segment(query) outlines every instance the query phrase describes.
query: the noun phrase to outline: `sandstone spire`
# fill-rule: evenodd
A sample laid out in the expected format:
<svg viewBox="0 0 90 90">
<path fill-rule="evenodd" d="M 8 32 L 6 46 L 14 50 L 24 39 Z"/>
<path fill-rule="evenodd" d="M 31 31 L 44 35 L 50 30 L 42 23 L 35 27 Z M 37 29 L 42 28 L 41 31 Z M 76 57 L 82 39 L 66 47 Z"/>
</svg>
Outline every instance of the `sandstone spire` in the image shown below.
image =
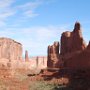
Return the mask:
<svg viewBox="0 0 90 90">
<path fill-rule="evenodd" d="M 55 68 L 61 66 L 57 64 L 60 64 L 58 63 L 59 59 L 59 42 L 54 42 L 54 44 L 50 46 L 49 44 L 48 49 L 48 60 L 47 65 L 48 67 L 52 67 Z"/>
<path fill-rule="evenodd" d="M 74 28 L 75 32 L 77 30 L 81 30 L 81 26 L 79 22 L 76 22 Z"/>
<path fill-rule="evenodd" d="M 26 49 L 25 54 L 25 61 L 29 61 L 28 51 Z"/>
</svg>

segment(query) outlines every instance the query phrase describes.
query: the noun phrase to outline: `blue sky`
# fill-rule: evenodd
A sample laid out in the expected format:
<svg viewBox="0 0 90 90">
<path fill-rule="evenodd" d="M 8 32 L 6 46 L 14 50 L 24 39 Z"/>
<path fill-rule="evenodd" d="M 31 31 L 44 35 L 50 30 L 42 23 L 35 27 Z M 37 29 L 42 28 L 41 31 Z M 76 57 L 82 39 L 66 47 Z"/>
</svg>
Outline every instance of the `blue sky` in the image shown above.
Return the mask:
<svg viewBox="0 0 90 90">
<path fill-rule="evenodd" d="M 23 47 L 23 54 L 25 50 L 28 50 L 30 56 L 47 55 L 47 46 L 52 44 L 55 41 L 60 41 L 60 36 L 62 32 L 67 31 L 72 31 L 75 22 L 78 21 L 81 23 L 82 27 L 83 34 L 84 38 L 86 41 L 87 44 L 90 39 L 90 10 L 89 12 L 90 6 L 90 0 L 0 0 L 0 37 L 6 37 L 11 38 L 17 41 L 22 43 Z"/>
</svg>

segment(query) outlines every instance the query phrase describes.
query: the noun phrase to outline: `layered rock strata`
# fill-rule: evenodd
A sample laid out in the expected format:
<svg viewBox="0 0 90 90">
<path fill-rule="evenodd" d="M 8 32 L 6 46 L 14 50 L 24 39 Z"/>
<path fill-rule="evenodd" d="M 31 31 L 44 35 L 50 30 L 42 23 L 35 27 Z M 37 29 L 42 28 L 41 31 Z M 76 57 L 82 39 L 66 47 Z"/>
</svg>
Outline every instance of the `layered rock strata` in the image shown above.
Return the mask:
<svg viewBox="0 0 90 90">
<path fill-rule="evenodd" d="M 11 39 L 7 38 L 0 38 L 0 59 L 4 59 L 15 60 L 22 60 L 22 45 L 19 43 Z"/>
</svg>

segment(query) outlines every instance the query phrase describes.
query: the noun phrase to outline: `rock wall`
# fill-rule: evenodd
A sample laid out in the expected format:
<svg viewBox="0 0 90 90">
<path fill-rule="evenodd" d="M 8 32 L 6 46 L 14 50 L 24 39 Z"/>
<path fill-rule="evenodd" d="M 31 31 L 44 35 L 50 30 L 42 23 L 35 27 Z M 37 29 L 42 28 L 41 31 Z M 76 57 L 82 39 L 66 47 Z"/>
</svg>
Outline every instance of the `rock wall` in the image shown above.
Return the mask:
<svg viewBox="0 0 90 90">
<path fill-rule="evenodd" d="M 50 46 L 49 44 L 48 49 L 48 59 L 47 66 L 51 68 L 54 67 L 59 67 L 60 66 L 59 63 L 59 42 L 54 42 L 54 44 Z"/>
<path fill-rule="evenodd" d="M 45 56 L 39 56 L 35 57 L 31 57 L 29 60 L 30 66 L 28 66 L 32 69 L 35 68 L 44 69 L 42 68 L 47 68 L 47 57 Z"/>
<path fill-rule="evenodd" d="M 9 70 L 14 72 L 16 68 L 17 69 L 27 69 L 25 70 L 30 69 L 36 69 L 36 68 L 40 69 L 47 68 L 47 57 L 45 56 L 41 56 L 33 57 L 29 58 L 28 53 L 28 51 L 25 51 L 25 59 L 22 58 L 22 45 L 19 43 L 11 39 L 7 38 L 0 38 L 0 69 L 8 69 L 6 70 L 10 69 Z"/>
<path fill-rule="evenodd" d="M 66 62 L 65 68 L 74 69 L 86 70 L 90 69 L 90 43 L 89 43 L 85 50 L 82 51 L 75 54 L 69 58 L 65 58 L 65 64 Z"/>
<path fill-rule="evenodd" d="M 61 67 L 69 69 L 83 69 L 81 70 L 86 69 L 90 69 L 90 41 L 87 47 L 87 45 L 86 45 L 84 40 L 82 34 L 81 26 L 79 22 L 76 22 L 74 28 L 72 32 L 67 31 L 62 33 L 60 41 L 60 45 L 57 47 L 60 47 L 60 53 L 57 53 L 53 54 L 53 49 L 55 52 L 56 48 L 55 50 L 55 45 L 49 46 L 48 47 L 48 67 L 53 67 L 53 68 L 57 67 Z M 54 57 L 57 56 L 59 55 L 58 59 Z M 59 51 L 59 48 L 56 50 Z M 57 63 L 59 62 L 59 64 L 55 64 Z"/>
<path fill-rule="evenodd" d="M 3 58 L 11 60 L 21 60 L 22 58 L 22 45 L 19 43 L 11 39 L 7 38 L 0 38 L 0 59 L 4 59 Z"/>
</svg>

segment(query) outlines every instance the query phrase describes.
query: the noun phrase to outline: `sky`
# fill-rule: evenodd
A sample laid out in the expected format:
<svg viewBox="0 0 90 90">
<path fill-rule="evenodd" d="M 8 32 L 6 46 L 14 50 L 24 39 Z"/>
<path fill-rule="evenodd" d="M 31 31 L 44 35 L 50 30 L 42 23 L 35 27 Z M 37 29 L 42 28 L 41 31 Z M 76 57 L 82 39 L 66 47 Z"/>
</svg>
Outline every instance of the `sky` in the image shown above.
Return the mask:
<svg viewBox="0 0 90 90">
<path fill-rule="evenodd" d="M 77 21 L 79 21 L 81 24 L 84 38 L 87 44 L 90 39 L 90 0 L 0 0 L 0 37 L 4 37 L 11 38 L 21 43 L 22 43 L 23 51 L 23 56 L 25 52 L 26 49 L 28 52 L 30 57 L 31 56 L 42 56 L 47 55 L 47 49 L 48 45 L 52 45 L 54 41 L 60 41 L 60 37 L 62 32 L 67 31 L 72 31 L 75 23 Z"/>
</svg>

